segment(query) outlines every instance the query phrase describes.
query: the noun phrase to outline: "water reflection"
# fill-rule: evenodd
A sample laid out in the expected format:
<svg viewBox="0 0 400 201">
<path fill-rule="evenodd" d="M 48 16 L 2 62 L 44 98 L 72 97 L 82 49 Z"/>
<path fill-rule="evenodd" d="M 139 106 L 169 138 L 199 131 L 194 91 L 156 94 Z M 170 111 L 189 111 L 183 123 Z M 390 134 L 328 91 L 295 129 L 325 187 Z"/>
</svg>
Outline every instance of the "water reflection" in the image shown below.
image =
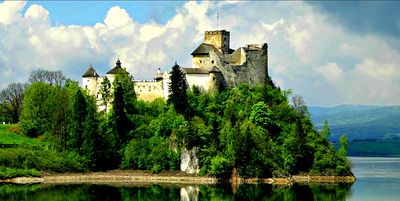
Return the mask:
<svg viewBox="0 0 400 201">
<path fill-rule="evenodd" d="M 82 184 L 78 185 L 20 185 L 2 184 L 0 187 L 0 200 L 30 200 L 34 201 L 39 200 L 50 200 L 54 201 L 69 200 L 78 200 L 82 201 L 91 200 L 111 200 L 115 201 L 120 200 L 178 200 L 187 201 L 210 200 L 308 200 L 346 200 L 350 195 L 350 189 L 351 185 L 347 184 L 327 185 L 307 185 L 277 186 L 262 184 L 255 185 L 245 184 L 239 186 L 233 191 L 232 186 L 228 185 L 194 186 L 162 186 L 158 185 L 144 186 L 119 186 L 97 185 Z"/>
</svg>

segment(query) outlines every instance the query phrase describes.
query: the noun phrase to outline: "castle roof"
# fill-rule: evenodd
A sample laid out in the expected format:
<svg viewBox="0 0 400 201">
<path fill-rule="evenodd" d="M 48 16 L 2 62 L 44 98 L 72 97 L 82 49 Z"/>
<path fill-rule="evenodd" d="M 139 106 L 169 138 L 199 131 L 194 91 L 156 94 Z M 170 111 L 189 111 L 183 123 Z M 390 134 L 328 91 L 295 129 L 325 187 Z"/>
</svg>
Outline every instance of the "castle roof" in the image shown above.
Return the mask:
<svg viewBox="0 0 400 201">
<path fill-rule="evenodd" d="M 213 67 L 210 69 L 209 68 L 209 73 L 221 73 L 221 71 L 215 66 Z"/>
<path fill-rule="evenodd" d="M 202 68 L 182 68 L 183 73 L 186 74 L 202 74 L 217 73 L 221 73 L 218 68 L 214 66 L 214 67 L 208 69 Z"/>
<path fill-rule="evenodd" d="M 209 72 L 209 70 L 208 69 L 198 68 L 182 68 L 183 73 L 186 74 L 208 74 Z"/>
<path fill-rule="evenodd" d="M 197 47 L 191 54 L 192 55 L 208 55 L 211 50 L 217 50 L 213 45 L 205 43 L 203 43 Z"/>
<path fill-rule="evenodd" d="M 96 72 L 94 68 L 90 65 L 90 66 L 86 72 L 81 76 L 83 77 L 100 77 Z"/>
<path fill-rule="evenodd" d="M 121 63 L 119 59 L 118 59 L 116 63 L 116 66 L 106 73 L 107 74 L 117 74 L 122 72 L 126 72 L 126 70 L 121 67 Z"/>
</svg>

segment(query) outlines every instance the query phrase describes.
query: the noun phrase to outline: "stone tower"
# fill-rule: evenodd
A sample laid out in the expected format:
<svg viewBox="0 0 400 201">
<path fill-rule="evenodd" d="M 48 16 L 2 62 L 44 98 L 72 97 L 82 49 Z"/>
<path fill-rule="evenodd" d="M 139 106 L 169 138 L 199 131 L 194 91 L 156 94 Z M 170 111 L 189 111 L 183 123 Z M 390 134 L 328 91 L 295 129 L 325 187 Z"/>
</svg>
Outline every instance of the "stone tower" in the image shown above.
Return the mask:
<svg viewBox="0 0 400 201">
<path fill-rule="evenodd" d="M 230 39 L 230 32 L 225 30 L 219 30 L 215 31 L 206 31 L 205 34 L 204 43 L 212 45 L 216 48 L 217 48 L 219 52 L 223 54 L 227 54 L 229 53 Z"/>
</svg>

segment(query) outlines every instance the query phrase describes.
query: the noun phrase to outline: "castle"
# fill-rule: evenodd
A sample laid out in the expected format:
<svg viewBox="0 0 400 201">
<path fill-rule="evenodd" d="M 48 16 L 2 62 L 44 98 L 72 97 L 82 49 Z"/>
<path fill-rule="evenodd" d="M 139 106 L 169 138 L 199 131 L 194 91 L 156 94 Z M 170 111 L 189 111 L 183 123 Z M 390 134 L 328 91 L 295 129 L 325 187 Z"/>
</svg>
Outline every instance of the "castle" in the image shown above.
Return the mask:
<svg viewBox="0 0 400 201">
<path fill-rule="evenodd" d="M 206 31 L 203 43 L 198 46 L 192 53 L 192 68 L 182 67 L 182 70 L 185 75 L 188 87 L 196 86 L 202 91 L 217 91 L 222 88 L 231 87 L 235 87 L 242 83 L 247 83 L 251 85 L 260 84 L 264 83 L 266 76 L 268 76 L 268 48 L 267 43 L 246 45 L 235 50 L 230 49 L 230 32 L 225 30 L 220 30 L 216 31 Z M 157 98 L 162 98 L 167 99 L 170 80 L 168 71 L 163 73 L 159 70 L 156 74 L 154 79 L 145 81 L 141 80 L 135 80 L 135 91 L 138 98 L 142 100 L 151 101 Z M 99 76 L 91 65 L 88 70 L 83 74 L 82 87 L 88 90 L 89 94 L 95 96 L 100 100 L 99 90 L 104 77 Z M 116 75 L 120 70 L 124 70 L 119 59 L 114 67 L 104 75 L 113 83 Z"/>
</svg>

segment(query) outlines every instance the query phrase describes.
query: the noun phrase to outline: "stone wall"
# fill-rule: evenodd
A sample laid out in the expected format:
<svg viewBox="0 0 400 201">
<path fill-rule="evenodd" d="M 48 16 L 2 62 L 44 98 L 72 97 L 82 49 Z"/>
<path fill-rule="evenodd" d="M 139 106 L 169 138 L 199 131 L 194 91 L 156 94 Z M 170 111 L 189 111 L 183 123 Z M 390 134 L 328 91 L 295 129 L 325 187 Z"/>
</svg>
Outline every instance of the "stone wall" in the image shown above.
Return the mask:
<svg viewBox="0 0 400 201">
<path fill-rule="evenodd" d="M 234 55 L 222 55 L 214 51 L 210 51 L 210 59 L 215 61 L 217 68 L 221 71 L 223 79 L 221 79 L 220 84 L 224 87 L 236 87 L 242 83 L 247 83 L 250 85 L 263 84 L 265 80 L 266 75 L 268 75 L 268 47 L 266 43 L 263 44 L 247 46 L 242 48 L 245 52 L 245 61 L 241 65 L 237 65 L 236 66 L 237 62 L 231 62 L 236 57 L 241 57 L 240 54 Z"/>
<path fill-rule="evenodd" d="M 161 81 L 156 82 L 154 81 L 136 81 L 135 84 L 135 92 L 137 96 L 138 99 L 148 101 L 152 101 L 158 98 L 164 98 L 164 93 L 163 82 Z"/>
</svg>

